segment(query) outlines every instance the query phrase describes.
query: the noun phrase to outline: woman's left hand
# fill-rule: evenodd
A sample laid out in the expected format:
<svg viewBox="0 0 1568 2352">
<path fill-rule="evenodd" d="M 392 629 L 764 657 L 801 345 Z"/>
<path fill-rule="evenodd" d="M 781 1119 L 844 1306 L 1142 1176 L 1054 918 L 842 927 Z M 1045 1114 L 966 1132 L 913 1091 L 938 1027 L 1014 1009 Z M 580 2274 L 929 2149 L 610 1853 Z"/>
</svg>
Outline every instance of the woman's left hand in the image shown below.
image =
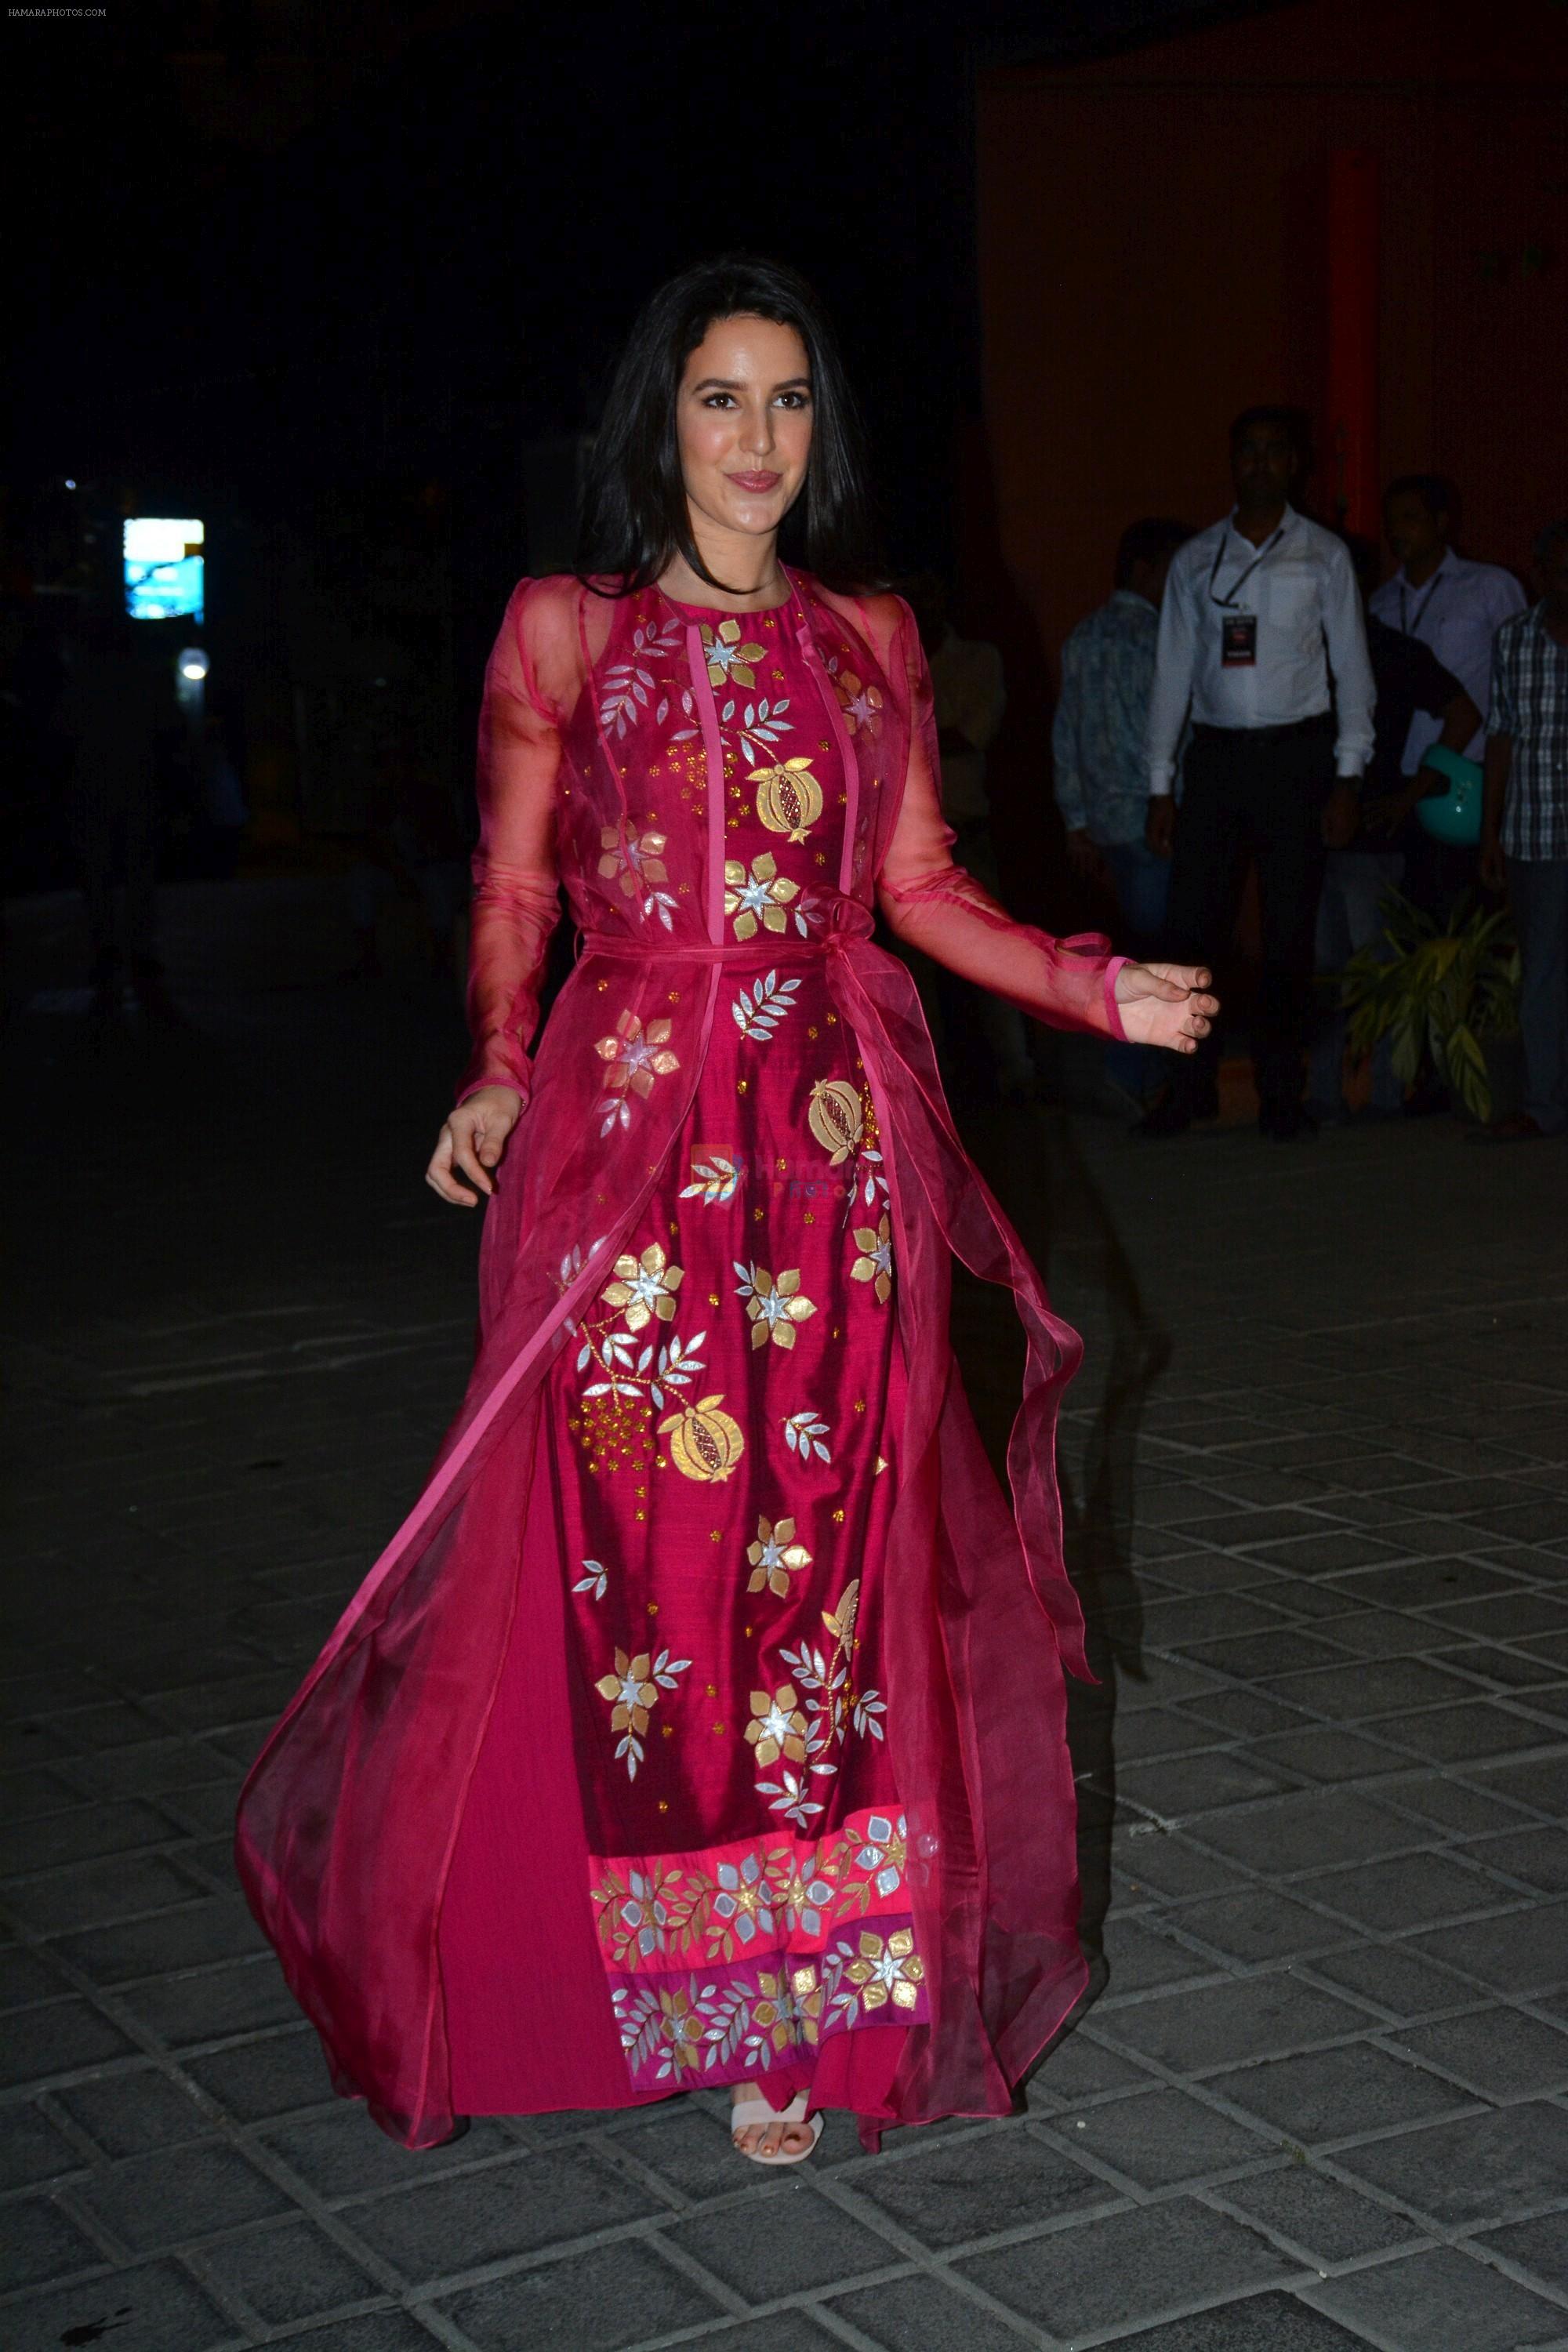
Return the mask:
<svg viewBox="0 0 1568 2352">
<path fill-rule="evenodd" d="M 1207 1034 L 1219 1009 L 1218 1000 L 1208 992 L 1212 978 L 1208 969 L 1161 962 L 1145 964 L 1127 962 L 1117 976 L 1114 992 L 1128 1040 L 1185 1054 L 1194 1053 L 1199 1040 Z"/>
</svg>

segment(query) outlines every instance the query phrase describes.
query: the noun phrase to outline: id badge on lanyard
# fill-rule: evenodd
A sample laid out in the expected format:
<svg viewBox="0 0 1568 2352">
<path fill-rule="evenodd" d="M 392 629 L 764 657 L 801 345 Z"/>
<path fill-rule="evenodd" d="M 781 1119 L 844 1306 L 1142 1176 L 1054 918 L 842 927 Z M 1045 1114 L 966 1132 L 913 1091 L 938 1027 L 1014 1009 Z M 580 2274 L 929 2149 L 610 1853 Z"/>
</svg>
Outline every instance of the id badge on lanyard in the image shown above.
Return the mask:
<svg viewBox="0 0 1568 2352">
<path fill-rule="evenodd" d="M 1226 545 L 1224 538 L 1217 546 L 1209 576 L 1209 600 L 1220 614 L 1221 668 L 1230 670 L 1257 667 L 1258 620 L 1257 613 L 1237 609 L 1235 601 L 1239 592 L 1278 544 L 1285 530 L 1282 524 L 1247 566 L 1224 597 L 1215 596 L 1215 586 Z"/>
<path fill-rule="evenodd" d="M 1221 667 L 1227 670 L 1256 667 L 1258 621 L 1256 614 L 1238 612 L 1221 614 Z"/>
</svg>

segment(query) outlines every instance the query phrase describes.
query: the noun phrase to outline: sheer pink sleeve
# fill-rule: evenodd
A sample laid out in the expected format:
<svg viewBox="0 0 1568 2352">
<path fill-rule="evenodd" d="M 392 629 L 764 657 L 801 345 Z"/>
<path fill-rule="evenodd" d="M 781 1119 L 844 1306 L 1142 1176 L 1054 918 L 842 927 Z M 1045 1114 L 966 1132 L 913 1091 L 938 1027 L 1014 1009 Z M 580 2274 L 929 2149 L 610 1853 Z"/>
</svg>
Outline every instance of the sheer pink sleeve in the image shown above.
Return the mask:
<svg viewBox="0 0 1568 2352">
<path fill-rule="evenodd" d="M 487 668 L 479 727 L 478 785 L 481 838 L 475 856 L 468 1014 L 474 1049 L 458 1099 L 492 1084 L 512 1087 L 526 1102 L 530 1089 L 529 1044 L 537 1022 L 541 978 L 548 942 L 559 917 L 556 852 L 556 800 L 572 635 L 562 590 L 572 583 L 523 582 L 512 594 Z"/>
<path fill-rule="evenodd" d="M 894 684 L 908 680 L 910 733 L 909 766 L 900 809 L 877 882 L 880 909 L 896 936 L 977 985 L 1052 1026 L 1125 1036 L 1114 993 L 1116 979 L 1127 959 L 1110 954 L 1109 940 L 1092 933 L 1058 940 L 1015 919 L 950 855 L 954 835 L 942 819 L 937 779 L 940 774 L 929 673 L 912 616 L 902 606 L 887 662 Z"/>
</svg>

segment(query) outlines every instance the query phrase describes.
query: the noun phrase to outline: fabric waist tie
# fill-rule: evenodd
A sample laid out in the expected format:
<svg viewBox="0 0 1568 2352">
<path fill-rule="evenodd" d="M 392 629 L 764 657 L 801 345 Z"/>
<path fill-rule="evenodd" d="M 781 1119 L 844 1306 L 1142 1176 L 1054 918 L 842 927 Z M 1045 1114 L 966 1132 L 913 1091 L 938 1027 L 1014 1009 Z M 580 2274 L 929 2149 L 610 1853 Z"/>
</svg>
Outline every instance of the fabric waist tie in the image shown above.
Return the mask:
<svg viewBox="0 0 1568 2352">
<path fill-rule="evenodd" d="M 819 939 L 791 939 L 763 932 L 745 941 L 635 940 L 621 935 L 585 930 L 581 935 L 581 957 L 602 956 L 634 961 L 663 961 L 701 964 L 814 961 L 869 940 L 874 927 L 870 909 L 856 901 L 846 901 L 835 908 L 830 926 Z"/>
</svg>

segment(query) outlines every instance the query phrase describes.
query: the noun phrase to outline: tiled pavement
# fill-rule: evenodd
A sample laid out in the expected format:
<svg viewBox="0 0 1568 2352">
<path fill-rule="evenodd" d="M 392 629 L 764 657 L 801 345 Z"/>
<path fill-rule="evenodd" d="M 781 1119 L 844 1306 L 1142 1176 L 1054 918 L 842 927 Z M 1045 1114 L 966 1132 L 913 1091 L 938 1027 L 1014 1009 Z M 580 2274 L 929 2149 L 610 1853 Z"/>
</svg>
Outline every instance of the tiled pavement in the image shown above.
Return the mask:
<svg viewBox="0 0 1568 2352">
<path fill-rule="evenodd" d="M 1568 1436 L 1563 1151 L 1469 1152 L 1445 1125 L 1342 1134 L 1284 1152 L 1236 1131 L 1142 1150 L 1093 1122 L 1052 1118 L 978 1137 L 1091 1349 L 1065 1435 L 1072 1539 L 1107 1678 L 1077 1706 L 1091 1931 L 1103 1918 L 1110 1987 L 1034 2080 L 1026 2117 L 900 2135 L 868 2159 L 838 2117 L 803 2174 L 752 2177 L 730 2154 L 719 2100 L 699 2095 L 636 2115 L 485 2122 L 436 2155 L 408 2157 L 329 2094 L 321 2064 L 233 1888 L 226 1834 L 237 1773 L 416 1478 L 462 1377 L 474 1230 L 423 1194 L 416 1170 L 454 1046 L 449 1015 L 420 991 L 321 988 L 334 945 L 305 898 L 254 892 L 224 901 L 221 973 L 199 893 L 173 902 L 174 965 L 196 1028 L 89 1055 L 68 1000 L 47 997 L 15 1026 L 13 1059 L 39 1109 L 9 1174 L 24 1244 L 6 1315 L 11 1451 L 4 1715 L 0 2339 L 8 2351 L 204 2352 L 283 2340 L 321 2352 L 609 2352 L 689 2343 L 717 2352 L 1136 2345 L 1139 2352 L 1499 2352 L 1568 2344 Z M 1012 1379 L 1005 1335 L 966 1288 L 958 1324 L 982 1410 L 994 1424 Z M 48 925 L 26 922 L 23 990 L 50 976 Z M 256 927 L 286 933 L 290 987 L 269 989 Z"/>
</svg>

